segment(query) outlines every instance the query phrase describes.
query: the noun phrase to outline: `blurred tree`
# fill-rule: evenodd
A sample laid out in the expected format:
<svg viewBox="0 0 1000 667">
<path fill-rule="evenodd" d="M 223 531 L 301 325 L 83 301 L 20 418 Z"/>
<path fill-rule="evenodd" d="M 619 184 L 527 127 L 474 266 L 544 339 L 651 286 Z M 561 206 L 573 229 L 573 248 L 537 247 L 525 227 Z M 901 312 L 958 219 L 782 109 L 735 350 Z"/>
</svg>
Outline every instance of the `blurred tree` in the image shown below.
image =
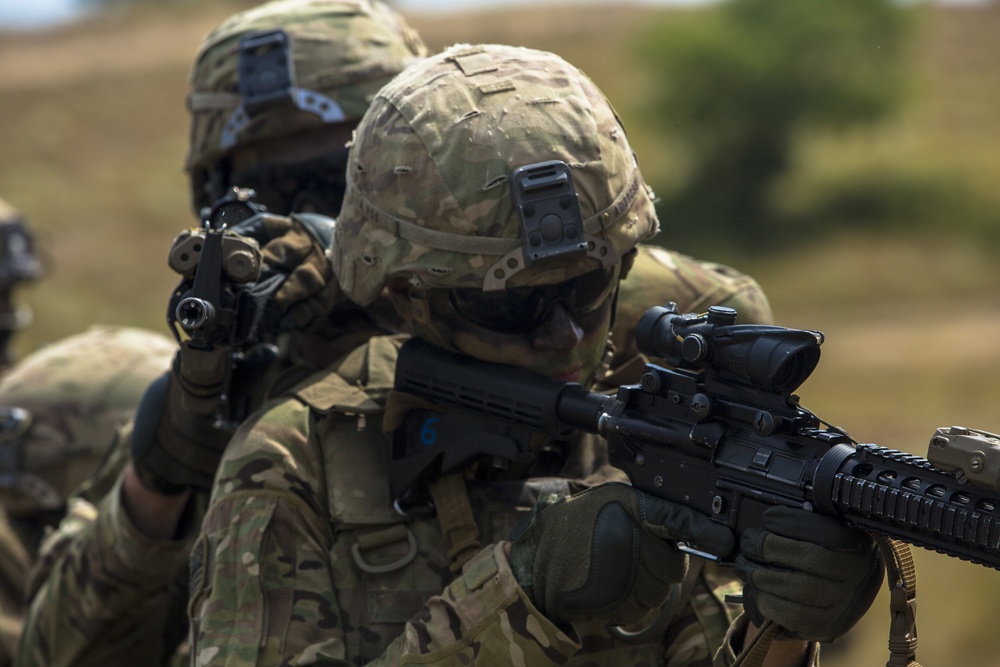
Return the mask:
<svg viewBox="0 0 1000 667">
<path fill-rule="evenodd" d="M 796 133 L 804 129 L 833 129 L 878 120 L 893 110 L 900 97 L 902 78 L 902 52 L 909 22 L 906 10 L 890 0 L 841 0 L 821 3 L 798 0 L 732 0 L 686 17 L 670 16 L 650 29 L 637 42 L 638 56 L 651 76 L 643 107 L 686 153 L 677 157 L 687 163 L 687 177 L 678 189 L 661 194 L 667 219 L 680 222 L 670 227 L 672 238 L 684 237 L 697 246 L 706 239 L 742 247 L 760 247 L 774 243 L 776 221 L 769 200 L 775 181 L 788 169 Z"/>
</svg>

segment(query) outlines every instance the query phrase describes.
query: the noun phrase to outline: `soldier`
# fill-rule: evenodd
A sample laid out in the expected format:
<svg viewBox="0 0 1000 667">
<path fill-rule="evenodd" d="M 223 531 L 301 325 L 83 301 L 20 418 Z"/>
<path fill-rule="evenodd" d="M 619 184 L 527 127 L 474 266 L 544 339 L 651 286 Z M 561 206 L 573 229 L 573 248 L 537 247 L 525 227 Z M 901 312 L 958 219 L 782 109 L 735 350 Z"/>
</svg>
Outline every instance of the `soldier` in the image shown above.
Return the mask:
<svg viewBox="0 0 1000 667">
<path fill-rule="evenodd" d="M 296 211 L 337 212 L 343 195 L 344 145 L 375 92 L 409 62 L 426 54 L 425 46 L 401 18 L 382 3 L 365 0 L 277 0 L 232 16 L 207 37 L 191 70 L 191 145 L 186 162 L 195 210 L 205 207 L 237 185 L 255 189 L 257 202 L 273 212 L 250 219 L 239 231 L 262 242 L 266 280 L 279 283 L 266 312 L 267 325 L 283 332 L 280 370 L 254 383 L 258 401 L 273 387 L 322 365 L 386 328 L 370 308 L 363 312 L 339 296 L 325 252 L 331 222 L 318 216 L 281 216 Z M 192 416 L 175 409 L 188 392 L 215 401 L 221 388 L 190 381 L 183 348 L 167 381 L 155 383 L 167 396 L 152 394 L 134 421 L 120 428 L 114 453 L 96 476 L 81 488 L 60 528 L 45 541 L 29 587 L 33 602 L 19 649 L 19 662 L 36 665 L 130 664 L 141 654 L 143 664 L 183 664 L 187 659 L 182 642 L 186 633 L 186 563 L 205 501 L 200 492 L 210 484 L 219 452 L 230 436 L 203 415 Z"/>
<path fill-rule="evenodd" d="M 192 139 L 188 162 L 195 208 L 206 206 L 233 184 L 247 184 L 259 192 L 257 200 L 277 212 L 304 210 L 327 212 L 338 210 L 343 187 L 336 187 L 345 156 L 338 146 L 360 115 L 358 103 L 370 101 L 375 89 L 365 76 L 385 76 L 410 57 L 400 43 L 416 54 L 425 52 L 413 34 L 396 16 L 377 4 L 341 2 L 274 2 L 232 18 L 208 37 L 192 72 Z M 190 526 L 177 527 L 186 494 L 161 494 L 138 482 L 132 471 L 120 472 L 127 459 L 121 446 L 118 457 L 84 493 L 79 505 L 90 509 L 85 518 L 70 520 L 50 539 L 31 589 L 43 587 L 23 653 L 39 664 L 81 663 L 94 656 L 94 638 L 103 636 L 104 646 L 121 654 L 140 649 L 139 641 L 164 642 L 155 614 L 164 608 L 164 586 L 187 542 L 148 544 L 158 529 L 165 538 L 183 536 Z M 271 268 L 299 272 L 275 298 L 295 328 L 309 327 L 310 332 L 295 331 L 298 349 L 312 353 L 294 368 L 314 367 L 365 340 L 384 323 L 397 324 L 394 313 L 377 303 L 363 311 L 349 302 L 336 301 L 336 289 L 326 289 L 330 268 L 311 261 L 323 256 L 315 248 L 323 226 L 316 218 L 263 216 L 250 223 L 257 238 L 274 239 L 267 247 Z M 770 311 L 757 283 L 737 272 L 653 248 L 642 248 L 633 268 L 631 309 L 623 303 L 622 311 L 636 316 L 653 301 L 675 300 L 692 309 L 718 303 L 736 306 L 749 321 L 769 321 Z M 261 59 L 240 54 L 266 55 L 268 45 L 279 52 L 291 48 L 299 75 L 285 104 L 256 109 L 249 123 L 243 115 L 251 106 L 240 101 L 249 94 L 240 74 Z M 301 90 L 322 81 L 324 97 L 340 100 L 349 118 L 345 122 L 328 121 L 302 107 Z M 356 52 L 338 53 L 332 34 L 362 50 L 382 45 L 393 57 L 357 64 L 342 76 L 335 76 L 337 58 L 357 58 Z M 124 579 L 136 566 L 100 555 L 113 540 L 134 546 L 122 553 L 142 554 L 143 578 Z M 638 355 L 631 340 L 634 322 L 621 325 L 616 360 L 629 361 Z M 102 618 L 86 632 L 79 604 L 86 602 L 86 610 L 101 611 Z M 372 16 L 387 23 L 393 32 L 387 37 L 363 19 Z M 309 30 L 330 40 L 311 40 L 306 51 L 296 41 Z M 102 541 L 88 537 L 95 531 L 94 516 L 106 517 Z M 212 446 L 194 437 L 189 455 Z M 273 29 L 283 25 L 291 43 L 274 38 Z M 132 612 L 133 606 L 151 611 L 115 617 L 114 608 Z M 308 161 L 317 173 L 291 167 Z M 198 476 L 211 479 L 212 465 L 207 464 Z M 127 446 L 131 439 L 126 428 L 118 444 Z M 111 499 L 102 495 L 120 477 Z M 256 40 L 258 32 L 272 33 L 271 40 Z M 80 583 L 85 570 L 91 585 L 80 588 Z M 175 623 L 174 638 L 183 632 L 183 623 Z M 114 635 L 100 634 L 102 628 L 114 626 Z M 157 645 L 149 655 L 165 655 Z M 183 588 L 179 584 L 170 589 L 170 596 Z M 128 595 L 118 595 L 127 582 Z M 347 32 L 364 37 L 346 39 Z"/>
<path fill-rule="evenodd" d="M 67 500 L 107 454 L 109 442 L 119 425 L 131 417 L 138 397 L 149 383 L 167 368 L 177 346 L 166 336 L 128 327 L 95 327 L 42 348 L 13 365 L 0 382 L 0 462 L 0 506 L 8 520 L 1 523 L 0 552 L 0 665 L 11 665 L 24 611 L 24 591 L 32 559 L 45 532 L 57 524 L 67 511 Z"/>
<path fill-rule="evenodd" d="M 386 438 L 410 405 L 391 389 L 399 338 L 375 337 L 342 361 L 267 406 L 239 430 L 223 456 L 199 538 L 191 554 L 192 661 L 196 664 L 257 665 L 300 664 L 712 664 L 717 627 L 729 632 L 716 663 L 730 664 L 766 618 L 789 630 L 767 653 L 768 665 L 816 664 L 817 641 L 841 635 L 868 609 L 882 577 L 877 552 L 867 535 L 836 524 L 817 524 L 801 512 L 776 518 L 767 531 L 743 547 L 748 615 L 730 624 L 731 609 L 703 582 L 668 626 L 632 646 L 613 637 L 606 627 L 643 622 L 693 570 L 674 539 L 717 548 L 732 545 L 732 533 L 693 512 L 636 492 L 607 463 L 604 441 L 578 433 L 566 441 L 535 440 L 526 458 L 505 463 L 476 459 L 463 471 L 435 477 L 414 496 L 391 497 L 387 477 L 392 448 Z M 458 46 L 410 67 L 380 91 L 357 129 L 348 170 L 347 195 L 333 236 L 332 259 L 342 290 L 362 306 L 386 290 L 417 338 L 471 357 L 518 366 L 553 377 L 590 384 L 599 379 L 620 280 L 628 274 L 635 247 L 659 228 L 650 196 L 618 118 L 603 96 L 583 74 L 552 54 L 505 46 Z M 575 188 L 581 213 L 574 217 L 571 196 L 534 227 L 515 210 L 512 179 L 537 176 Z"/>
<path fill-rule="evenodd" d="M 39 279 L 44 273 L 43 266 L 36 252 L 34 237 L 28 228 L 22 215 L 6 201 L 0 198 L 0 372 L 6 369 L 12 362 L 9 346 L 12 335 L 30 323 L 32 316 L 31 310 L 27 306 L 15 304 L 13 297 L 14 289 L 21 284 Z"/>
<path fill-rule="evenodd" d="M 0 407 L 0 499 L 0 620 L 0 667 L 10 664 L 20 629 L 23 610 L 23 586 L 31 560 L 22 538 L 10 523 L 7 501 L 13 484 L 17 483 L 22 462 L 19 445 L 30 417 L 26 411 Z M 0 198 L 0 372 L 5 371 L 12 363 L 10 344 L 12 336 L 31 321 L 31 311 L 27 306 L 16 304 L 13 291 L 22 283 L 37 280 L 43 273 L 42 264 L 36 254 L 34 240 L 20 212 L 4 200 Z"/>
</svg>

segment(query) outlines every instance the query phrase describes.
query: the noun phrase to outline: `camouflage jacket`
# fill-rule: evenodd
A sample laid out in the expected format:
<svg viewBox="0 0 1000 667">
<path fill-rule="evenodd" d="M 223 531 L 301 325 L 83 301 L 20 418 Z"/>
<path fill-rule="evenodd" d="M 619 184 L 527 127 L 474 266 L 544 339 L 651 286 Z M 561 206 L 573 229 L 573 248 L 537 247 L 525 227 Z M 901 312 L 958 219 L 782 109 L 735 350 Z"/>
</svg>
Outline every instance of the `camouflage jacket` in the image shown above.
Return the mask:
<svg viewBox="0 0 1000 667">
<path fill-rule="evenodd" d="M 618 643 L 602 628 L 576 626 L 577 637 L 571 637 L 534 609 L 514 579 L 502 550 L 503 541 L 541 493 L 566 495 L 593 483 L 622 479 L 621 473 L 607 465 L 604 441 L 584 435 L 574 440 L 560 472 L 553 477 L 466 482 L 484 548 L 454 579 L 449 569 L 449 547 L 435 514 L 416 511 L 404 517 L 395 508 L 386 483 L 389 447 L 382 432 L 382 402 L 392 384 L 398 338 L 375 338 L 332 371 L 298 390 L 292 399 L 279 402 L 240 430 L 224 457 L 202 533 L 192 553 L 192 658 L 195 664 L 258 665 L 297 664 L 448 664 L 611 665 L 624 664 L 709 665 L 732 619 L 732 609 L 722 602 L 721 594 L 739 589 L 738 583 L 706 566 L 683 611 L 660 640 L 639 646 Z"/>
<path fill-rule="evenodd" d="M 117 430 L 109 457 L 99 471 L 80 487 L 68 503 L 67 513 L 56 530 L 44 540 L 27 586 L 31 601 L 19 646 L 17 664 L 84 667 L 88 665 L 131 664 L 139 654 L 146 665 L 182 665 L 187 663 L 186 639 L 187 561 L 206 498 L 193 500 L 181 532 L 185 537 L 171 542 L 147 539 L 133 527 L 120 498 L 121 474 L 128 460 L 130 423 Z"/>
<path fill-rule="evenodd" d="M 21 630 L 21 625 L 24 606 L 24 586 L 30 565 L 30 557 L 21 540 L 10 526 L 6 512 L 0 506 L 0 667 L 7 667 L 12 664 L 15 649 Z"/>
</svg>

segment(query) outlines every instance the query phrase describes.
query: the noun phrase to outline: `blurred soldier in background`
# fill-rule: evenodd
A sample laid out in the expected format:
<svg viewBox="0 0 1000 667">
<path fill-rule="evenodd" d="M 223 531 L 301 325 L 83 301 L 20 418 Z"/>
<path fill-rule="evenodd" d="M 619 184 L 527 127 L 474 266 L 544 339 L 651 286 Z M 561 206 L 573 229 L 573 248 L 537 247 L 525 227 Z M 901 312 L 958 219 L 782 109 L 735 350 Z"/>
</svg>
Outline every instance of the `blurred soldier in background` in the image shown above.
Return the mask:
<svg viewBox="0 0 1000 667">
<path fill-rule="evenodd" d="M 130 418 L 145 387 L 168 367 L 177 345 L 164 335 L 131 328 L 95 327 L 31 353 L 11 367 L 0 381 L 0 506 L 6 518 L 0 526 L 0 665 L 11 664 L 20 629 L 28 571 L 42 537 L 63 518 L 71 493 L 93 473 L 107 453 L 115 429 Z"/>
<path fill-rule="evenodd" d="M 193 208 L 200 212 L 237 186 L 251 188 L 270 212 L 250 219 L 237 231 L 260 242 L 265 267 L 260 281 L 275 284 L 260 326 L 278 333 L 279 363 L 254 384 L 255 402 L 319 368 L 390 325 L 340 297 L 326 254 L 332 221 L 315 215 L 283 215 L 301 211 L 336 214 L 342 201 L 347 140 L 377 90 L 410 62 L 427 54 L 424 45 L 404 20 L 381 3 L 367 0 L 277 0 L 233 16 L 206 37 L 191 69 L 189 105 L 192 121 L 188 167 Z M 33 601 L 22 638 L 19 661 L 34 665 L 133 664 L 138 656 L 147 665 L 186 664 L 186 567 L 191 543 L 197 531 L 218 456 L 231 435 L 206 414 L 188 414 L 179 408 L 190 396 L 208 403 L 219 400 L 219 377 L 199 371 L 224 368 L 232 351 L 218 348 L 211 362 L 182 342 L 169 374 L 152 384 L 137 418 L 119 430 L 114 451 L 96 476 L 81 487 L 59 529 L 45 541 L 29 587 Z"/>
<path fill-rule="evenodd" d="M 20 630 L 23 609 L 24 586 L 35 545 L 28 545 L 9 522 L 9 515 L 22 509 L 24 505 L 12 506 L 13 496 L 20 495 L 16 489 L 21 485 L 24 452 L 21 447 L 30 419 L 27 410 L 0 405 L 0 666 L 10 665 Z M 15 302 L 14 291 L 20 284 L 36 280 L 43 275 L 43 266 L 36 253 L 35 242 L 20 212 L 0 198 L 0 374 L 13 363 L 13 354 L 10 348 L 12 336 L 31 322 L 31 309 Z M 44 498 L 39 498 L 38 510 L 46 512 L 57 502 L 52 496 L 43 492 Z"/>
<path fill-rule="evenodd" d="M 11 339 L 14 333 L 28 325 L 31 320 L 31 310 L 26 305 L 14 303 L 14 289 L 21 284 L 38 280 L 43 274 L 43 265 L 36 253 L 35 241 L 20 213 L 7 202 L 0 198 L 0 373 L 12 363 L 12 354 L 9 348 Z"/>
<path fill-rule="evenodd" d="M 88 479 L 107 455 L 109 442 L 117 427 L 132 417 L 139 397 L 152 380 L 168 369 L 177 345 L 167 336 L 139 329 L 120 327 L 93 327 L 88 330 L 39 349 L 12 366 L 0 381 L 0 405 L 8 406 L 8 420 L 20 416 L 20 425 L 5 432 L 20 435 L 4 440 L 4 461 L 14 461 L 16 469 L 3 472 L 11 483 L 0 487 L 0 498 L 25 546 L 34 553 L 44 535 L 45 527 L 57 525 L 72 491 Z"/>
</svg>

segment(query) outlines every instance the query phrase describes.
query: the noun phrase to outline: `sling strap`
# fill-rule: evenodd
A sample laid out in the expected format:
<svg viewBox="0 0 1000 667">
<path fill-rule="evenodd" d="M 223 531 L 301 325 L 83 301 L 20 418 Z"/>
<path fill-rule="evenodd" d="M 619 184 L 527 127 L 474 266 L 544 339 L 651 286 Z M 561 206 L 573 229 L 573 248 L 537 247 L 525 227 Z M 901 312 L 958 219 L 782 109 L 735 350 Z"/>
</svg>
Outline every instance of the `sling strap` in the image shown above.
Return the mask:
<svg viewBox="0 0 1000 667">
<path fill-rule="evenodd" d="M 427 485 L 436 509 L 441 531 L 449 546 L 448 555 L 451 562 L 450 569 L 453 574 L 459 573 L 464 565 L 483 548 L 479 538 L 479 532 L 468 496 L 464 475 L 460 472 L 440 476 Z"/>
<path fill-rule="evenodd" d="M 886 567 L 886 581 L 890 591 L 890 611 L 892 619 L 889 631 L 888 645 L 890 654 L 886 667 L 920 667 L 915 656 L 917 644 L 916 617 L 916 573 L 910 546 L 903 542 L 880 535 L 872 535 L 879 548 Z"/>
</svg>

